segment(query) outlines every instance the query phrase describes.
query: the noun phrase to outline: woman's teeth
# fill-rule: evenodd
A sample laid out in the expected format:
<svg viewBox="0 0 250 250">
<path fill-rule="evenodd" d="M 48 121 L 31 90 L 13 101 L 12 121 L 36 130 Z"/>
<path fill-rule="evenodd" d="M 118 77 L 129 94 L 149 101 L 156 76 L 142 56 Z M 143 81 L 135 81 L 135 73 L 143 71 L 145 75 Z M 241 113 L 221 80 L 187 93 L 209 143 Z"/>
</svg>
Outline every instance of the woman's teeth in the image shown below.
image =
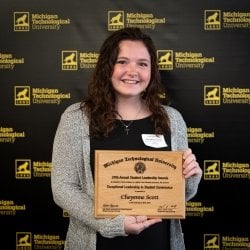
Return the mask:
<svg viewBox="0 0 250 250">
<path fill-rule="evenodd" d="M 135 84 L 139 81 L 133 80 L 123 80 L 124 83 L 133 84 Z"/>
</svg>

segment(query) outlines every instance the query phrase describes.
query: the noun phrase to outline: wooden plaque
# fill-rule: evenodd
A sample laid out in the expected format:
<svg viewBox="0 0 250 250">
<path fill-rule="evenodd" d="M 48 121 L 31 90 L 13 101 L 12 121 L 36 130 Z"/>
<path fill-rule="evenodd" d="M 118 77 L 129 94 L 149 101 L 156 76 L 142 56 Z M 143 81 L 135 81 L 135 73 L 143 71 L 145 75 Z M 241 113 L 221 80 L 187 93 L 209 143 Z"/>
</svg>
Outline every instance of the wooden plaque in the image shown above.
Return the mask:
<svg viewBox="0 0 250 250">
<path fill-rule="evenodd" d="M 95 155 L 95 207 L 95 218 L 107 218 L 114 217 L 120 214 L 131 215 L 145 215 L 151 218 L 185 218 L 185 182 L 182 171 L 182 156 L 183 152 L 177 151 L 130 151 L 108 150 L 96 150 Z"/>
</svg>

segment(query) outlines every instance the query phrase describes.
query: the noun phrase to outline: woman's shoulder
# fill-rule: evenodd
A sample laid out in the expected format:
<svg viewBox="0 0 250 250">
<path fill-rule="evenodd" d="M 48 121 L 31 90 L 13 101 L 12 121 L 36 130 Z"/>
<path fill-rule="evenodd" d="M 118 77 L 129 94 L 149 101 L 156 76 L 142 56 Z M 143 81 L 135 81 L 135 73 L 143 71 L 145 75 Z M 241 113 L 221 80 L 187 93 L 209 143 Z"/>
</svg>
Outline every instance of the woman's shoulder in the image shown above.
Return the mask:
<svg viewBox="0 0 250 250">
<path fill-rule="evenodd" d="M 81 102 L 76 102 L 78 103 L 74 103 L 68 106 L 61 115 L 60 123 L 64 125 L 67 129 L 72 131 L 72 130 L 76 131 L 85 130 L 88 128 L 88 121 L 87 117 L 84 113 L 81 107 Z"/>
<path fill-rule="evenodd" d="M 70 105 L 67 107 L 66 108 L 63 113 L 66 113 L 77 112 L 81 111 L 81 102 L 78 102 L 74 103 Z"/>
<path fill-rule="evenodd" d="M 77 102 L 75 103 L 74 103 L 65 108 L 65 109 L 62 114 L 62 117 L 79 117 L 83 115 L 83 112 L 81 106 L 81 102 Z"/>
<path fill-rule="evenodd" d="M 81 102 L 78 102 L 74 103 L 65 108 L 65 109 L 61 115 L 61 119 L 63 120 L 70 121 L 72 123 L 77 123 L 83 119 L 84 119 L 84 117 L 83 112 L 81 106 Z"/>
<path fill-rule="evenodd" d="M 175 108 L 171 106 L 163 105 L 163 107 L 167 113 L 171 121 L 172 120 L 174 119 L 175 120 L 183 119 L 182 115 L 179 110 L 178 110 Z"/>
</svg>

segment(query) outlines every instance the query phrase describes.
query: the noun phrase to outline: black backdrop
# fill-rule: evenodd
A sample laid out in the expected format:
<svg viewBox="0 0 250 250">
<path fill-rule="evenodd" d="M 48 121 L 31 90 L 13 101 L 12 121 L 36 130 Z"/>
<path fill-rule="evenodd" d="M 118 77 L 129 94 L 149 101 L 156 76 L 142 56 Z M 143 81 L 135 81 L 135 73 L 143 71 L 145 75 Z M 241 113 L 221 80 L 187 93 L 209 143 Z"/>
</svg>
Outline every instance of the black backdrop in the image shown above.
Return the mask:
<svg viewBox="0 0 250 250">
<path fill-rule="evenodd" d="M 190 147 L 193 149 L 204 172 L 197 196 L 187 203 L 187 218 L 182 221 L 187 249 L 249 249 L 250 242 L 249 227 L 249 137 L 250 118 L 249 114 L 250 92 L 249 84 L 250 4 L 249 0 L 193 1 L 159 1 L 96 1 L 84 1 L 76 0 L 68 1 L 2 0 L 0 4 L 0 193 L 0 209 L 1 241 L 6 243 L 7 249 L 59 249 L 63 247 L 68 220 L 67 213 L 55 205 L 52 199 L 50 184 L 51 156 L 53 138 L 61 113 L 69 105 L 80 100 L 86 94 L 87 82 L 95 64 L 100 45 L 108 34 L 121 27 L 137 26 L 150 34 L 155 42 L 159 59 L 159 67 L 166 90 L 172 105 L 182 113 L 187 123 Z"/>
</svg>

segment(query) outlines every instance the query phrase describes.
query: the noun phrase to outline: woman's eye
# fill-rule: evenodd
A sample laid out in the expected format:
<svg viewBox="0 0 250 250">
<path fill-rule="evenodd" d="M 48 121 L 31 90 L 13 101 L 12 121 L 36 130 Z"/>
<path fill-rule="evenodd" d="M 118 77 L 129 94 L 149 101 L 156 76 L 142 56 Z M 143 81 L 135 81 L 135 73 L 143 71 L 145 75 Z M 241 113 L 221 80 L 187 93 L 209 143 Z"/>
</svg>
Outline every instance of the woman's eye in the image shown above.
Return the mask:
<svg viewBox="0 0 250 250">
<path fill-rule="evenodd" d="M 115 63 L 120 64 L 125 64 L 127 62 L 124 60 L 119 60 Z"/>
<path fill-rule="evenodd" d="M 146 63 L 142 62 L 138 64 L 143 67 L 147 67 L 149 65 Z"/>
</svg>

